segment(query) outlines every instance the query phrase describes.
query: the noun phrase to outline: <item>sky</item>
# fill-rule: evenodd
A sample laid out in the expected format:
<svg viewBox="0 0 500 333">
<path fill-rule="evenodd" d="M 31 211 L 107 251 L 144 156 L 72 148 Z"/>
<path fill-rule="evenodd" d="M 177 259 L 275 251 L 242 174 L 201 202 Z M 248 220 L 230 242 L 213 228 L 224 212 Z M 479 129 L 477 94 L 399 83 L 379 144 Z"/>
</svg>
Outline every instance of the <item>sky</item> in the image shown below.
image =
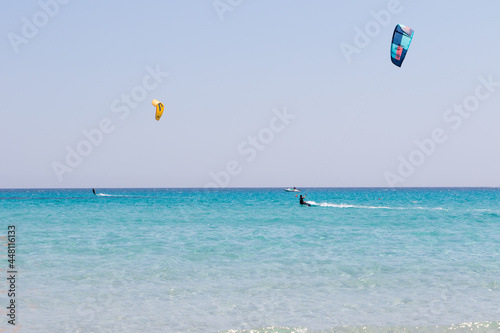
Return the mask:
<svg viewBox="0 0 500 333">
<path fill-rule="evenodd" d="M 0 188 L 247 187 L 355 187 L 500 186 L 500 43 L 496 42 L 499 1 L 417 1 L 405 0 L 361 1 L 219 0 L 113 1 L 42 0 L 7 2 L 0 14 L 0 90 Z M 391 37 L 397 23 L 415 29 L 414 37 L 401 69 L 390 62 Z M 151 101 L 158 98 L 166 107 L 162 118 L 157 122 Z"/>
</svg>

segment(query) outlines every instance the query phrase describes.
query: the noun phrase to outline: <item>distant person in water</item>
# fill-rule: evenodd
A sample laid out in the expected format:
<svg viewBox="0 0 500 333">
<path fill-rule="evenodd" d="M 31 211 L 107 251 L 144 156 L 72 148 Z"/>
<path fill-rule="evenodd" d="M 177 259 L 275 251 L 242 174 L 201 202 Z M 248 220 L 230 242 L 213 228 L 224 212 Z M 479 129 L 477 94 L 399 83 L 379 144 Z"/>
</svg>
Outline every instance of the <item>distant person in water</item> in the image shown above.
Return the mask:
<svg viewBox="0 0 500 333">
<path fill-rule="evenodd" d="M 304 195 L 300 195 L 300 204 L 302 205 L 306 205 L 308 204 L 304 201 L 305 195 L 303 196 Z"/>
<path fill-rule="evenodd" d="M 94 195 L 97 195 L 94 188 L 92 190 Z"/>
</svg>

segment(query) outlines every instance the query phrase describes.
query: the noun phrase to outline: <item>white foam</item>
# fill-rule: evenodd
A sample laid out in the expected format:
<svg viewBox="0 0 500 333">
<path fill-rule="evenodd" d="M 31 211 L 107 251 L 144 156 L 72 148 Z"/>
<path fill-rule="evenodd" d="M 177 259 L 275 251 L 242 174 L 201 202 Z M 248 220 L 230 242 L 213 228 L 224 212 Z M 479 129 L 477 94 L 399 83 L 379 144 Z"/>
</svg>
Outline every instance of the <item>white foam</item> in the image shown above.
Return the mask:
<svg viewBox="0 0 500 333">
<path fill-rule="evenodd" d="M 401 210 L 410 209 L 433 210 L 448 210 L 441 207 L 400 207 L 378 206 L 369 206 L 357 205 L 345 204 L 343 203 L 337 204 L 325 202 L 321 203 L 317 203 L 313 201 L 308 201 L 306 202 L 312 206 L 326 207 L 341 208 L 347 208 L 370 209 L 384 209 Z"/>
<path fill-rule="evenodd" d="M 329 203 L 325 202 L 321 203 L 317 203 L 313 201 L 306 201 L 312 206 L 328 207 L 341 208 L 354 208 L 375 209 L 401 209 L 399 208 L 390 207 L 382 206 L 370 206 L 354 205 L 341 203 L 339 204 Z"/>
</svg>

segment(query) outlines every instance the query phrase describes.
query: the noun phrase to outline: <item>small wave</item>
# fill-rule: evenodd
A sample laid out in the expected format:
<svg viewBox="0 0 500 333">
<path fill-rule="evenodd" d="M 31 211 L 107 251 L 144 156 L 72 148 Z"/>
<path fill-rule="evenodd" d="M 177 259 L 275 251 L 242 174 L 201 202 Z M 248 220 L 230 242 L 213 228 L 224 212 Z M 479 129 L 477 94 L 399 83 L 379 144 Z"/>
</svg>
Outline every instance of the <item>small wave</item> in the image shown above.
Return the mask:
<svg viewBox="0 0 500 333">
<path fill-rule="evenodd" d="M 61 196 L 59 197 L 0 197 L 0 200 L 76 200 L 89 199 L 89 197 L 88 196 L 82 197 L 67 197 Z"/>
<path fill-rule="evenodd" d="M 472 211 L 474 211 L 486 216 L 495 217 L 500 217 L 500 212 L 498 210 L 486 209 L 476 209 Z"/>
<path fill-rule="evenodd" d="M 333 333 L 382 333 L 405 332 L 439 333 L 442 333 L 451 331 L 460 333 L 473 331 L 483 333 L 497 332 L 500 328 L 500 323 L 493 321 L 487 321 L 483 322 L 472 322 L 457 324 L 438 326 L 367 326 L 369 325 L 353 326 L 347 325 L 343 326 L 333 327 L 319 331 L 315 329 L 310 329 L 306 327 L 268 327 L 242 330 L 234 329 L 221 332 L 219 333 L 310 333 L 314 332 Z"/>
<path fill-rule="evenodd" d="M 414 209 L 427 210 L 439 210 L 448 211 L 448 209 L 440 207 L 410 207 L 410 209 Z"/>
</svg>

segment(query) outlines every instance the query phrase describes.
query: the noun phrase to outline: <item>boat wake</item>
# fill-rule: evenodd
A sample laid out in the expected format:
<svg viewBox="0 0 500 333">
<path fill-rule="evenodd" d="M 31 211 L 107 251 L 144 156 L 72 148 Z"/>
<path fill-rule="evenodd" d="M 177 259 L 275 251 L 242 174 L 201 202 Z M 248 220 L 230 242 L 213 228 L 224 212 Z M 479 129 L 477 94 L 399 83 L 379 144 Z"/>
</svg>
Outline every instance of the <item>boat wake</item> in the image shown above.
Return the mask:
<svg viewBox="0 0 500 333">
<path fill-rule="evenodd" d="M 101 193 L 97 193 L 96 196 L 107 197 L 125 197 L 125 195 L 113 195 Z"/>
<path fill-rule="evenodd" d="M 345 204 L 343 203 L 337 204 L 325 202 L 321 203 L 317 203 L 313 201 L 308 201 L 306 202 L 312 206 L 321 207 L 344 208 L 367 209 L 377 209 L 400 210 L 414 209 L 425 210 L 447 210 L 447 209 L 440 207 L 401 207 L 379 206 L 369 206 L 359 205 Z"/>
</svg>

